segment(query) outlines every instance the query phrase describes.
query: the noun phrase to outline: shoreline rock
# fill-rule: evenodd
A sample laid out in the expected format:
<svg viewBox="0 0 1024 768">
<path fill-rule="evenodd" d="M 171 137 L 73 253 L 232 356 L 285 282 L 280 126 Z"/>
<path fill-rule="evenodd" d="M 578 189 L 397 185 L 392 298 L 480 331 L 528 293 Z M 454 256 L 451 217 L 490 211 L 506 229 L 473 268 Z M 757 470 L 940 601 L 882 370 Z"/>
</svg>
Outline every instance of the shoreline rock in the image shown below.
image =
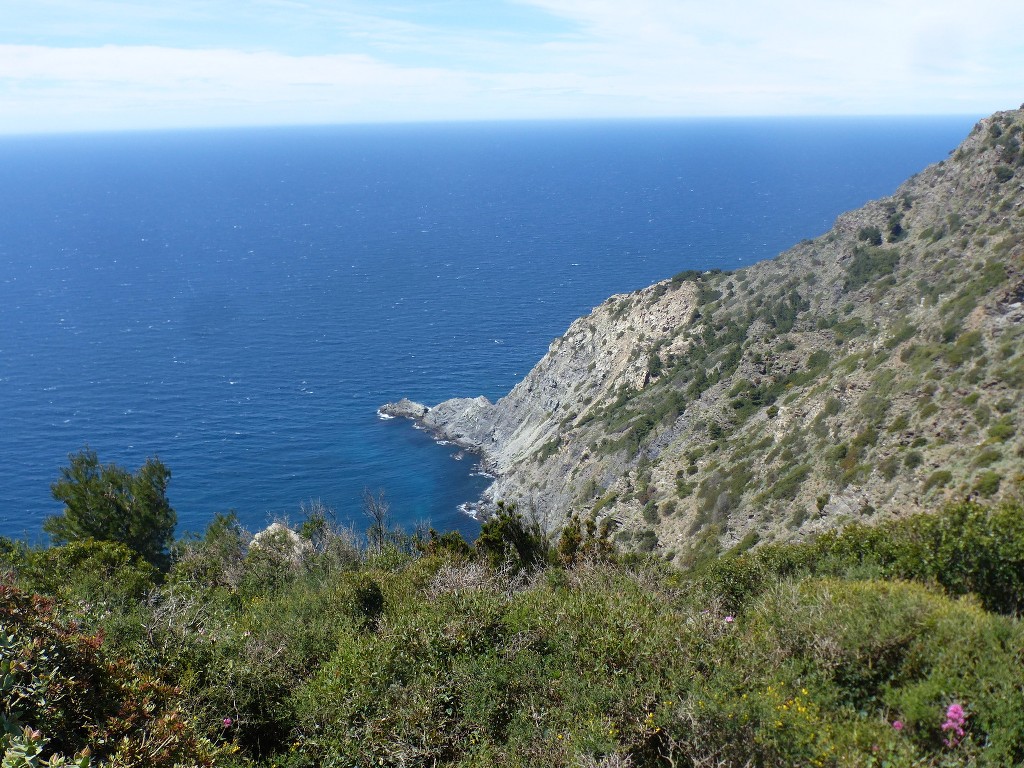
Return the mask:
<svg viewBox="0 0 1024 768">
<path fill-rule="evenodd" d="M 428 407 L 410 400 L 402 397 L 399 401 L 385 404 L 380 407 L 377 412 L 379 416 L 390 418 L 400 417 L 418 420 L 423 418 L 429 411 Z"/>
</svg>

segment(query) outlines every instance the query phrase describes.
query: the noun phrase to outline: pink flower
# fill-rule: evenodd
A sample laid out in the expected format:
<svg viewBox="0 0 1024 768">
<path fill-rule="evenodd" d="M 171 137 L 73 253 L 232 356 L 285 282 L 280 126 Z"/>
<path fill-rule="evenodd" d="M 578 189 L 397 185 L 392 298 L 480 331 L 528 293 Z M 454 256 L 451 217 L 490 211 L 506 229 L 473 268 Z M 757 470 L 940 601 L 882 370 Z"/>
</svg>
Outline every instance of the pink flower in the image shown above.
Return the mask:
<svg viewBox="0 0 1024 768">
<path fill-rule="evenodd" d="M 964 726 L 966 722 L 966 715 L 961 705 L 957 703 L 952 703 L 947 709 L 946 716 L 946 720 L 941 727 L 942 731 L 949 733 L 949 737 L 943 740 L 944 744 L 950 748 L 956 747 L 963 738 L 965 734 Z"/>
<path fill-rule="evenodd" d="M 896 720 L 892 722 L 892 727 L 897 731 L 901 731 L 904 727 L 903 721 Z"/>
<path fill-rule="evenodd" d="M 729 615 L 724 618 L 725 622 L 730 624 L 734 622 L 734 617 L 730 615 Z"/>
<path fill-rule="evenodd" d="M 223 727 L 228 728 L 232 726 L 233 722 L 232 718 L 226 716 L 223 720 Z"/>
</svg>

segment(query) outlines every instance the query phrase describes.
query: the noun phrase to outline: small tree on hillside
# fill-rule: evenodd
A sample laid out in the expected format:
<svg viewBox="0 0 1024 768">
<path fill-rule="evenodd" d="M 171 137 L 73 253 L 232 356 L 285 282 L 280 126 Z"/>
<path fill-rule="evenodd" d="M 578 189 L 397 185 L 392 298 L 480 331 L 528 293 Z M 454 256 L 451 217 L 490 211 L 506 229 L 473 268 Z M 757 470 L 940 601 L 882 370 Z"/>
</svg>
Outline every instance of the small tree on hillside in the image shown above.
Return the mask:
<svg viewBox="0 0 1024 768">
<path fill-rule="evenodd" d="M 531 570 L 541 567 L 548 561 L 550 550 L 550 542 L 540 522 L 533 515 L 528 521 L 518 512 L 515 504 L 499 501 L 495 514 L 482 524 L 480 535 L 475 543 L 476 550 L 496 569 L 508 563 L 516 571 Z"/>
<path fill-rule="evenodd" d="M 177 516 L 166 498 L 166 489 L 171 473 L 159 459 L 151 458 L 134 474 L 115 464 L 101 465 L 95 452 L 86 448 L 76 454 L 69 455 L 70 465 L 61 469 L 61 478 L 50 487 L 53 497 L 66 505 L 63 513 L 46 518 L 43 528 L 58 544 L 90 539 L 123 543 L 153 565 L 162 568 L 167 565 L 168 549 L 173 539 Z"/>
</svg>

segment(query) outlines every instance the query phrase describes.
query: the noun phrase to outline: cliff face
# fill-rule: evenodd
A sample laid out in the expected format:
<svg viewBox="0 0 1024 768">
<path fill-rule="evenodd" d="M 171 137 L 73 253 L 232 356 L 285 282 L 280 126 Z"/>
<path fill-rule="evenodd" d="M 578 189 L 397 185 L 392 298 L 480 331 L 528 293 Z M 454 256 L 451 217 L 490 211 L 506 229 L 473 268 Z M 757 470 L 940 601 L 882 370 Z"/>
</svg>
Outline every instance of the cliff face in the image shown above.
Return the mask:
<svg viewBox="0 0 1024 768">
<path fill-rule="evenodd" d="M 935 507 L 948 495 L 996 496 L 1014 490 L 1022 480 L 1021 394 L 1024 389 L 1024 149 L 1024 112 L 998 113 L 980 123 L 951 157 L 905 182 L 894 195 L 840 216 L 832 230 L 769 261 L 730 274 L 685 273 L 632 294 L 614 296 L 572 325 L 524 380 L 495 404 L 483 398 L 447 401 L 428 409 L 406 402 L 384 407 L 390 413 L 418 418 L 436 434 L 478 452 L 496 479 L 481 503 L 514 500 L 555 531 L 572 515 L 616 519 L 621 543 L 683 562 L 760 540 L 797 537 L 856 518 L 898 515 Z"/>
</svg>

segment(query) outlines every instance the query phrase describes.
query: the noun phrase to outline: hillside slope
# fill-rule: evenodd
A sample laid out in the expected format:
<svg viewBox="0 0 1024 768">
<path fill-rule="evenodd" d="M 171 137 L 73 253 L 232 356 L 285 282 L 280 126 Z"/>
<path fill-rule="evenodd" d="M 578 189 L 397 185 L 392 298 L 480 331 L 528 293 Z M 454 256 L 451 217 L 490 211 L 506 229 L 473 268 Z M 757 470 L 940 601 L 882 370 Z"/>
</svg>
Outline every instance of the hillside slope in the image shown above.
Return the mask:
<svg viewBox="0 0 1024 768">
<path fill-rule="evenodd" d="M 686 563 L 726 548 L 801 536 L 857 518 L 890 517 L 934 507 L 948 496 L 999 496 L 1019 486 L 1024 468 L 1021 399 L 1024 383 L 1024 111 L 1009 111 L 982 120 L 951 157 L 908 180 L 893 195 L 842 215 L 827 234 L 798 245 L 776 258 L 733 273 L 685 273 L 632 294 L 614 296 L 571 325 L 524 380 L 495 404 L 483 398 L 450 400 L 429 408 L 405 401 L 383 407 L 386 412 L 418 419 L 436 434 L 477 452 L 496 479 L 481 502 L 485 508 L 501 499 L 515 501 L 555 532 L 572 515 L 616 520 L 620 543 Z"/>
</svg>

